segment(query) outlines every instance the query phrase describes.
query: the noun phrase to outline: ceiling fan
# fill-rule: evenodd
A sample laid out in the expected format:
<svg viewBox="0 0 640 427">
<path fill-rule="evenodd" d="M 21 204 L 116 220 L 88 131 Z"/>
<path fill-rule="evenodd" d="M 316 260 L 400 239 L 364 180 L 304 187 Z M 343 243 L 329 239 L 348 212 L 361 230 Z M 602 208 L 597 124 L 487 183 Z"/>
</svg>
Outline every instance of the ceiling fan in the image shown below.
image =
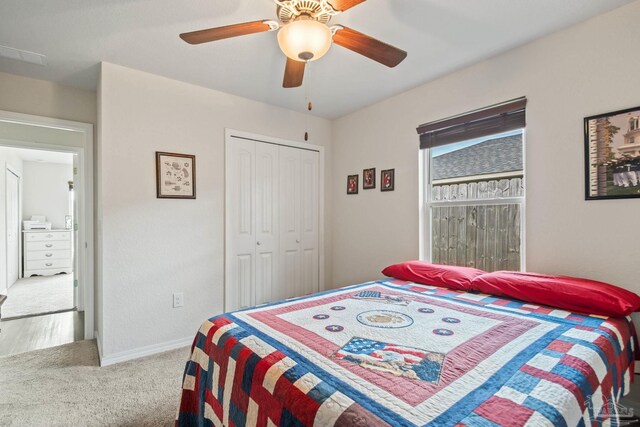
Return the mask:
<svg viewBox="0 0 640 427">
<path fill-rule="evenodd" d="M 198 44 L 250 34 L 271 31 L 278 31 L 278 44 L 287 58 L 283 82 L 283 87 L 288 88 L 298 87 L 302 85 L 306 62 L 317 60 L 327 52 L 333 43 L 346 48 L 389 67 L 394 67 L 404 60 L 408 53 L 343 25 L 327 25 L 332 17 L 366 1 L 364 0 L 274 0 L 277 6 L 278 21 L 270 20 L 261 20 L 179 34 L 183 40 L 191 44 Z"/>
</svg>

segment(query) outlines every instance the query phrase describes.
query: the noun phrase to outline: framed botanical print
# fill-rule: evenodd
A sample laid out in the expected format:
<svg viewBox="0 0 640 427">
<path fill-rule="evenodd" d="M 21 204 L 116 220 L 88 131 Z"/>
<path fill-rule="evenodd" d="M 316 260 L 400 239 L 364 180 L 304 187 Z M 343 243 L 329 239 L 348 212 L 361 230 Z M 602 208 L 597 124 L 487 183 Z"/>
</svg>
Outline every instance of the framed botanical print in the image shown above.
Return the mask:
<svg viewBox="0 0 640 427">
<path fill-rule="evenodd" d="M 395 169 L 390 169 L 386 170 L 382 170 L 381 173 L 381 185 L 380 190 L 383 191 L 393 191 L 394 189 L 394 177 Z"/>
<path fill-rule="evenodd" d="M 363 189 L 375 189 L 376 185 L 376 177 L 375 168 L 371 168 L 367 169 L 363 169 Z"/>
<path fill-rule="evenodd" d="M 163 152 L 156 152 L 157 197 L 158 198 L 191 199 L 196 199 L 196 180 L 195 176 L 196 168 L 195 156 L 193 155 Z"/>
<path fill-rule="evenodd" d="M 358 194 L 359 180 L 359 175 L 355 174 L 357 175 L 348 175 L 347 180 L 347 194 Z"/>
</svg>

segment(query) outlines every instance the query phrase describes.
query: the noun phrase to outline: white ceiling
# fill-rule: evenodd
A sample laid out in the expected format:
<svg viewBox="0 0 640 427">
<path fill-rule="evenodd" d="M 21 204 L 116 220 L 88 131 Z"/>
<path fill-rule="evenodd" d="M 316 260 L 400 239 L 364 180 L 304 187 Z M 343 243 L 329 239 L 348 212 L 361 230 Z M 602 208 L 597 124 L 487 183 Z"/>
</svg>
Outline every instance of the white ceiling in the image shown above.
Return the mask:
<svg viewBox="0 0 640 427">
<path fill-rule="evenodd" d="M 275 19 L 275 4 L 269 0 L 3 0 L 0 4 L 0 44 L 47 55 L 48 65 L 41 66 L 0 58 L 0 71 L 49 80 L 86 89 L 96 89 L 99 61 L 106 61 L 300 111 L 306 109 L 305 94 L 314 102 L 314 114 L 329 118 L 336 118 L 455 70 L 631 2 L 624 0 L 370 0 L 334 18 L 331 23 L 340 23 L 406 50 L 409 57 L 394 70 L 334 45 L 326 56 L 308 66 L 303 88 L 282 89 L 282 81 L 285 59 L 278 49 L 275 33 L 261 33 L 195 46 L 188 45 L 178 38 L 178 33 L 260 19 Z"/>
<path fill-rule="evenodd" d="M 43 163 L 52 163 L 72 165 L 73 163 L 73 158 L 74 154 L 61 152 L 28 149 L 0 146 L 0 150 L 5 152 L 12 153 L 24 161 L 38 162 Z"/>
</svg>

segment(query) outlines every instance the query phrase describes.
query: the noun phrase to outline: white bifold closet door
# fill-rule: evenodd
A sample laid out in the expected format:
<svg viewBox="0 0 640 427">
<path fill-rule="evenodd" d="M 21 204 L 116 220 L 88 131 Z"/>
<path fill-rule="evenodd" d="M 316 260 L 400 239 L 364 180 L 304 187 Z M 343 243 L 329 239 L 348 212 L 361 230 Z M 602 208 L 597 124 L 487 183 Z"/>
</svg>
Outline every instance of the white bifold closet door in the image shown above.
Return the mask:
<svg viewBox="0 0 640 427">
<path fill-rule="evenodd" d="M 281 146 L 280 151 L 280 251 L 281 281 L 276 298 L 280 299 L 303 295 L 317 291 L 319 287 L 318 264 L 319 259 L 318 248 L 318 152 Z"/>
<path fill-rule="evenodd" d="M 225 309 L 228 311 L 319 291 L 319 153 L 314 151 L 232 137 L 226 144 L 226 216 Z"/>
</svg>

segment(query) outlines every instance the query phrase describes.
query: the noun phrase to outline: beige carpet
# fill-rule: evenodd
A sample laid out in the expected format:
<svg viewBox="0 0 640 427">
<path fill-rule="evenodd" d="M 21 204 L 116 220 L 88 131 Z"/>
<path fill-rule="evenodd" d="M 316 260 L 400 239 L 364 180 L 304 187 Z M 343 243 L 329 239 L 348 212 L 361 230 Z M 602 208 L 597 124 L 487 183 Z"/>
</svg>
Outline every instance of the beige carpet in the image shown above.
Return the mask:
<svg viewBox="0 0 640 427">
<path fill-rule="evenodd" d="M 182 374 L 189 351 L 189 347 L 102 368 L 98 367 L 98 357 L 95 341 L 91 340 L 10 356 L 0 357 L 0 426 L 168 426 L 173 424 L 179 403 Z"/>
<path fill-rule="evenodd" d="M 42 276 L 20 279 L 9 288 L 7 298 L 2 307 L 2 315 L 3 319 L 14 317 L 44 313 L 74 308 L 73 299 L 73 274 L 65 274 L 67 275 Z"/>
</svg>

